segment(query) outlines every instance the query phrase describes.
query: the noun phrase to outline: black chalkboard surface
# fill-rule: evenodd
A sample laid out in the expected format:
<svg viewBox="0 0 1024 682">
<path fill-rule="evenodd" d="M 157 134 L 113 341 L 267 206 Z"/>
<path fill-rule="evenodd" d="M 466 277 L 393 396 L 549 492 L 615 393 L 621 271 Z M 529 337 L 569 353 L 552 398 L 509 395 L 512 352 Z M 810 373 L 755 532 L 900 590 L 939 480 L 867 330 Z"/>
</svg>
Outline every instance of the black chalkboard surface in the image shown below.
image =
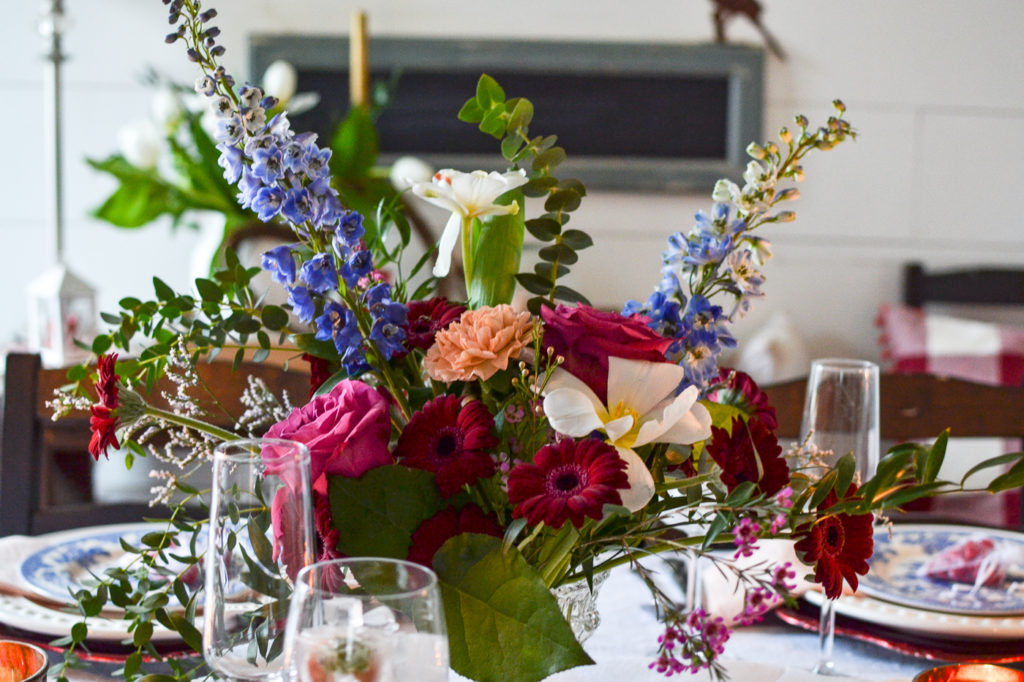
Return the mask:
<svg viewBox="0 0 1024 682">
<path fill-rule="evenodd" d="M 481 72 L 494 76 L 510 97 L 525 96 L 535 104 L 531 135 L 557 135 L 569 158 L 560 174 L 577 176 L 591 187 L 657 190 L 707 189 L 718 177 L 739 177 L 746 162 L 745 144 L 761 137 L 761 83 L 764 55 L 756 48 L 717 45 L 685 46 L 608 43 L 533 43 L 510 41 L 447 41 L 377 38 L 371 42 L 371 80 L 396 83 L 393 99 L 377 120 L 383 159 L 414 153 L 438 167 L 450 166 L 465 170 L 502 167 L 497 141 L 455 118 L 463 103 L 472 95 Z M 251 71 L 257 75 L 275 59 L 286 59 L 298 67 L 300 91 L 319 91 L 322 101 L 317 108 L 292 118 L 295 130 L 313 130 L 328 138 L 348 109 L 348 46 L 345 38 L 285 36 L 256 36 L 251 43 Z"/>
</svg>

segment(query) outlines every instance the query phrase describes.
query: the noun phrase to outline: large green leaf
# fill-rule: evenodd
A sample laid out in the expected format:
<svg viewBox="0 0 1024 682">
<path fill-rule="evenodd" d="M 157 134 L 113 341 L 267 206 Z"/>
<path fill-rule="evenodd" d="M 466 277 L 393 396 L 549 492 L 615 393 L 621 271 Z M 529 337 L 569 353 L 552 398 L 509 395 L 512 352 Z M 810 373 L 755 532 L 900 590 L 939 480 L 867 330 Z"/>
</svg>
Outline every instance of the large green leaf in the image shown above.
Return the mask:
<svg viewBox="0 0 1024 682">
<path fill-rule="evenodd" d="M 476 241 L 472 269 L 472 278 L 469 284 L 469 295 L 470 307 L 475 309 L 484 306 L 491 306 L 511 302 L 516 283 L 515 277 L 519 269 L 523 242 L 525 233 L 524 213 L 521 209 L 514 215 L 503 215 L 489 216 L 482 219 L 479 237 Z M 497 203 L 506 204 L 516 201 L 522 207 L 523 197 L 521 191 L 513 191 L 502 197 Z"/>
<path fill-rule="evenodd" d="M 189 207 L 180 191 L 160 177 L 157 171 L 137 168 L 117 154 L 102 161 L 88 160 L 89 164 L 98 170 L 111 174 L 120 181 L 120 185 L 94 213 L 96 217 L 120 227 L 136 228 L 145 225 L 165 214 L 177 218 Z"/>
<path fill-rule="evenodd" d="M 502 539 L 478 534 L 463 534 L 447 541 L 435 555 L 433 566 L 439 577 L 448 630 L 452 669 L 478 682 L 532 682 L 569 668 L 594 663 L 576 640 L 560 611 L 554 598 L 537 573 L 514 547 L 502 552 Z"/>
<path fill-rule="evenodd" d="M 350 556 L 377 556 L 403 559 L 407 556 L 412 534 L 424 520 L 431 517 L 445 505 L 430 472 L 394 465 L 372 469 L 359 478 L 328 475 L 329 495 L 333 524 L 339 535 L 338 551 Z"/>
<path fill-rule="evenodd" d="M 378 158 L 378 138 L 377 131 L 369 112 L 362 107 L 353 107 L 339 126 L 331 143 L 332 153 L 330 167 L 334 175 L 344 178 L 362 178 L 366 177 Z"/>
</svg>

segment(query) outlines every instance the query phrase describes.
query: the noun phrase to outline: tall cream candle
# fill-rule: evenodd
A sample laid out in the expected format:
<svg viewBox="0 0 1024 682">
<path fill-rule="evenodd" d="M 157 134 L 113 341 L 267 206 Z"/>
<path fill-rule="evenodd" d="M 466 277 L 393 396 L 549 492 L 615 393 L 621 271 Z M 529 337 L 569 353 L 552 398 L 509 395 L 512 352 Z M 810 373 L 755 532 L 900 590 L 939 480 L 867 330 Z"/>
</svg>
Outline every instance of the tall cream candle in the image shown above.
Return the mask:
<svg viewBox="0 0 1024 682">
<path fill-rule="evenodd" d="M 369 106 L 369 58 L 368 42 L 366 32 L 366 13 L 360 10 L 356 10 L 352 12 L 350 27 L 350 101 L 353 106 Z"/>
</svg>

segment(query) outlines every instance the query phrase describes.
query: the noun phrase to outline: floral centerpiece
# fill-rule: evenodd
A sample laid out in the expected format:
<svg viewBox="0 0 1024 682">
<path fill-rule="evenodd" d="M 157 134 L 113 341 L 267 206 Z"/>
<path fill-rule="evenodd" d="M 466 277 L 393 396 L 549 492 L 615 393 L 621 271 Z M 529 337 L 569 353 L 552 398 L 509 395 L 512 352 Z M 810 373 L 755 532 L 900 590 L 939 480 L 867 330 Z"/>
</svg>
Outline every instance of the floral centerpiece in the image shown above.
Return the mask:
<svg viewBox="0 0 1024 682">
<path fill-rule="evenodd" d="M 292 131 L 286 114 L 255 85 L 237 85 L 216 61 L 224 53 L 211 9 L 201 9 L 198 0 L 164 0 L 176 29 L 169 36 L 203 72 L 195 87 L 219 113 L 218 160 L 243 209 L 290 226 L 294 240 L 265 253 L 262 265 L 287 292 L 288 306 L 264 305 L 248 284 L 258 269 L 244 267 L 228 252 L 226 267 L 182 294 L 155 278 L 155 299 L 123 298 L 120 313 L 104 315 L 112 330 L 93 340 L 99 375 L 88 365 L 71 370 L 74 390 L 56 399 L 56 410 L 91 409 L 93 457 L 123 445 L 128 457 L 153 456 L 176 466 L 159 474 L 154 498 L 171 505 L 170 520 L 135 547 L 138 569 L 110 569 L 94 587 L 77 594 L 83 616 L 95 615 L 107 601 L 126 608 L 136 649 L 122 671 L 128 679 L 140 675 L 155 623 L 173 629 L 199 651 L 194 577 L 203 558 L 194 539 L 203 529 L 188 513 L 205 494 L 188 481 L 218 442 L 257 434 L 308 444 L 320 557 L 368 555 L 407 558 L 434 568 L 441 582 L 454 670 L 477 680 L 533 680 L 589 662 L 551 590 L 586 583 L 615 566 L 630 563 L 647 584 L 665 631 L 651 666 L 668 674 L 707 667 L 720 674 L 717 660 L 732 624 L 673 602 L 639 559 L 656 552 L 734 547 L 736 557 L 750 554 L 760 537 L 791 538 L 814 579 L 832 599 L 869 569 L 873 513 L 955 485 L 935 480 L 945 439 L 932 446 L 903 445 L 886 455 L 873 478 L 857 482 L 853 457 L 845 456 L 821 475 L 782 453 L 772 407 L 750 377 L 718 366 L 721 349 L 735 344 L 728 327 L 763 292 L 761 268 L 772 252 L 759 227 L 794 220 L 789 210 L 807 153 L 831 149 L 854 136 L 840 101 L 825 125 L 814 129 L 802 115 L 773 142 L 751 145 L 743 187 L 724 179 L 715 186 L 710 213 L 699 212 L 693 228 L 670 236 L 658 285 L 646 302 L 628 302 L 622 312 L 597 311 L 563 280 L 591 240 L 583 230 L 566 227 L 587 193 L 581 182 L 554 175 L 565 154 L 554 136 L 532 134 L 533 105 L 484 75 L 458 116 L 493 137 L 511 170 L 499 172 L 443 170 L 411 192 L 452 212 L 436 248 L 405 271 L 403 252 L 411 240 L 397 202 L 381 202 L 372 227 L 342 203 L 332 182 L 330 150 L 318 146 L 315 136 Z M 296 408 L 251 380 L 244 394 L 245 413 L 215 426 L 200 373 L 199 364 L 227 352 L 237 368 L 284 352 L 294 365 L 310 364 L 311 396 Z M 765 572 L 740 571 L 728 557 L 715 559 L 737 574 L 746 599 L 739 623 L 755 620 L 791 589 L 797 568 L 786 564 Z M 459 245 L 467 299 L 458 302 L 433 295 Z M 543 244 L 533 271 L 518 271 L 526 233 Z M 277 551 L 287 552 L 288 518 L 273 517 Z M 68 637 L 69 663 L 88 635 L 85 622 Z M 151 392 L 164 377 L 177 386 L 158 408 Z M 172 659 L 176 678 L 196 676 L 201 666 Z M 532 295 L 521 307 L 511 305 L 517 286 Z M 186 608 L 169 608 L 173 596 Z"/>
</svg>

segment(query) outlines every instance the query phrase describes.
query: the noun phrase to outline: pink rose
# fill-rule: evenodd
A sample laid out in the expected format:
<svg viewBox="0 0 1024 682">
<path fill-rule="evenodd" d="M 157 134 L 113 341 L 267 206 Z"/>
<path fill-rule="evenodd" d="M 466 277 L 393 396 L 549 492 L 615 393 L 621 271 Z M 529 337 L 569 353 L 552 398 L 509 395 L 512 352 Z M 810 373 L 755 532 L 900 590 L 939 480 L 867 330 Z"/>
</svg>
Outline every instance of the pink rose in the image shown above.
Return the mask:
<svg viewBox="0 0 1024 682">
<path fill-rule="evenodd" d="M 266 434 L 266 438 L 282 438 L 303 443 L 310 449 L 311 479 L 314 491 L 326 494 L 326 474 L 333 474 L 357 478 L 370 469 L 393 463 L 393 459 L 387 448 L 390 435 L 390 420 L 387 400 L 366 383 L 343 379 L 327 394 L 314 397 L 309 403 L 295 410 L 283 421 L 272 426 Z"/>
<path fill-rule="evenodd" d="M 543 346 L 553 348 L 555 354 L 565 357 L 562 367 L 588 385 L 602 401 L 606 401 L 608 362 L 610 356 L 655 362 L 667 360 L 664 353 L 673 340 L 661 336 L 647 327 L 645 318 L 638 316 L 626 317 L 617 313 L 600 311 L 582 304 L 571 306 L 560 304 L 554 309 L 542 307 L 541 314 L 545 324 Z"/>
<path fill-rule="evenodd" d="M 334 552 L 337 536 L 330 533 L 327 481 L 327 474 L 358 477 L 373 468 L 394 463 L 387 446 L 390 436 L 389 406 L 386 398 L 365 383 L 343 379 L 327 394 L 314 397 L 309 403 L 295 410 L 283 421 L 272 426 L 266 434 L 266 438 L 280 438 L 304 443 L 310 450 L 312 496 L 317 531 L 327 550 Z M 297 565 L 296 548 L 288 543 L 288 531 L 294 527 L 294 509 L 290 508 L 288 496 L 275 500 L 272 510 L 275 550 L 284 554 L 286 566 Z"/>
</svg>

